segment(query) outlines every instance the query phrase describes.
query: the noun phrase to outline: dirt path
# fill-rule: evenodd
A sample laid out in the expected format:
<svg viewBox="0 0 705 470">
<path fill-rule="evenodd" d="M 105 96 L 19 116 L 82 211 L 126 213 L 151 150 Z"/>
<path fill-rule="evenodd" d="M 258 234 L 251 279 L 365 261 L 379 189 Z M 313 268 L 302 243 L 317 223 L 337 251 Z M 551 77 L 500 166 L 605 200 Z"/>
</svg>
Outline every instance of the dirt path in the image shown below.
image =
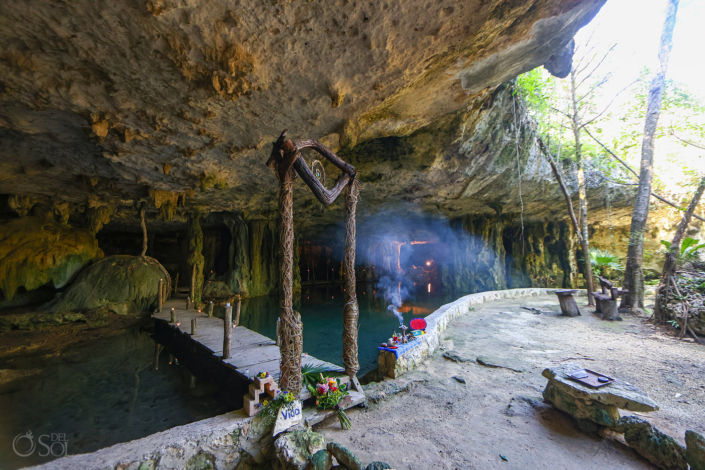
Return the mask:
<svg viewBox="0 0 705 470">
<path fill-rule="evenodd" d="M 639 387 L 660 405 L 660 411 L 647 414 L 651 422 L 683 443 L 686 428 L 705 433 L 705 348 L 692 343 L 679 342 L 640 319 L 626 316 L 623 322 L 602 322 L 585 307 L 585 298 L 577 299 L 584 316 L 573 318 L 560 317 L 555 296 L 488 303 L 454 321 L 445 333 L 439 351 L 419 369 L 399 379 L 398 384 L 413 382 L 411 389 L 367 410 L 351 410 L 352 430 L 342 432 L 337 421 L 322 424 L 326 440 L 338 441 L 358 454 L 363 461 L 382 460 L 399 469 L 593 469 L 654 468 L 618 441 L 583 434 L 572 419 L 544 404 L 540 395 L 547 381 L 540 375 L 545 367 L 570 362 L 623 379 Z M 474 362 L 453 362 L 443 357 L 443 352 L 455 350 L 463 357 L 473 359 L 481 355 L 493 357 L 522 369 L 523 373 L 484 367 Z M 539 315 L 523 310 L 520 306 L 535 307 L 552 313 Z"/>
</svg>

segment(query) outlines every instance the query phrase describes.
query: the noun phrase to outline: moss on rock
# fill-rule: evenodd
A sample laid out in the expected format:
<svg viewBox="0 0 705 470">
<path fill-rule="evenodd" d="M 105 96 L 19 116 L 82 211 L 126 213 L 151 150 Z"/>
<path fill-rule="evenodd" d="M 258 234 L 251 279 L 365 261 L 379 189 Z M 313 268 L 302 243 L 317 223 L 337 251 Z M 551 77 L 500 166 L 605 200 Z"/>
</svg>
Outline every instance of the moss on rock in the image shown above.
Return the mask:
<svg viewBox="0 0 705 470">
<path fill-rule="evenodd" d="M 28 292 L 52 281 L 54 288 L 61 288 L 68 284 L 79 270 L 92 261 L 101 258 L 103 255 L 94 236 L 88 230 L 76 229 L 48 220 L 35 217 L 24 217 L 0 225 L 0 286 L 6 300 L 12 300 L 18 288 L 24 287 Z"/>
<path fill-rule="evenodd" d="M 80 273 L 75 282 L 71 284 L 59 299 L 46 306 L 48 311 L 75 311 L 103 306 L 107 306 L 110 311 L 119 314 L 128 314 L 143 311 L 150 311 L 156 308 L 158 300 L 158 279 L 164 279 L 168 291 L 170 291 L 171 282 L 168 273 L 154 258 L 119 255 L 108 257 L 86 268 Z"/>
</svg>

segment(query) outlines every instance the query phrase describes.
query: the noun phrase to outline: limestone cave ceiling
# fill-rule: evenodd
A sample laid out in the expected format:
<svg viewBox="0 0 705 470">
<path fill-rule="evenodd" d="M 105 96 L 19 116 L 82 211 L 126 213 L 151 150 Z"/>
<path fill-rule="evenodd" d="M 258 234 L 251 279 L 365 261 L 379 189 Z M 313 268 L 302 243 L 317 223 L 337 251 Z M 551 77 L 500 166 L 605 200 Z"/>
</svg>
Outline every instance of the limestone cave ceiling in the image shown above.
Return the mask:
<svg viewBox="0 0 705 470">
<path fill-rule="evenodd" d="M 563 74 L 573 35 L 595 15 L 605 0 L 466 0 L 370 2 L 338 1 L 223 1 L 170 0 L 100 1 L 6 0 L 0 3 L 0 193 L 68 203 L 72 212 L 110 205 L 114 221 L 137 224 L 135 202 L 147 200 L 152 215 L 160 208 L 161 219 L 178 219 L 188 210 L 237 212 L 251 218 L 272 217 L 276 209 L 277 179 L 265 165 L 272 143 L 284 128 L 292 138 L 318 138 L 356 166 L 364 183 L 361 209 L 407 203 L 448 214 L 516 210 L 519 204 L 513 98 L 504 82 L 543 63 L 552 73 Z M 547 188 L 550 170 L 531 143 L 529 121 L 519 112 L 520 150 L 525 179 L 523 189 L 528 211 L 541 211 L 558 198 L 555 187 Z M 327 223 L 339 217 L 335 210 L 324 212 L 302 184 L 297 184 L 297 209 L 309 210 L 308 223 Z M 336 172 L 327 166 L 329 186 Z"/>
</svg>

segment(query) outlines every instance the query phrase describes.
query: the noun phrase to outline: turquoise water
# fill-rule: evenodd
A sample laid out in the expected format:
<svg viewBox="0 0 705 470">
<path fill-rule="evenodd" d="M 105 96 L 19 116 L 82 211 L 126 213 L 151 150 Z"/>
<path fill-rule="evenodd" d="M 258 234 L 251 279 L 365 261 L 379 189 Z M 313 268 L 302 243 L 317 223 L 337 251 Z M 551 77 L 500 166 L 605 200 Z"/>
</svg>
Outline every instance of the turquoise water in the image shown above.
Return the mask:
<svg viewBox="0 0 705 470">
<path fill-rule="evenodd" d="M 342 335 L 343 331 L 342 316 L 344 297 L 342 287 L 338 286 L 304 288 L 300 295 L 295 294 L 294 308 L 301 313 L 303 324 L 303 351 L 316 358 L 342 366 Z M 358 299 L 360 314 L 358 343 L 359 347 L 360 376 L 377 367 L 378 346 L 390 338 L 394 330 L 399 331 L 399 322 L 395 316 L 387 310 L 387 304 L 376 295 L 377 291 L 358 287 Z M 279 316 L 279 300 L 276 296 L 248 299 L 243 301 L 240 324 L 273 339 L 276 333 L 276 323 Z M 417 294 L 413 300 L 405 301 L 401 309 L 405 323 L 408 327 L 410 319 L 425 317 L 441 306 L 456 299 L 459 295 L 427 294 L 423 292 Z"/>
</svg>

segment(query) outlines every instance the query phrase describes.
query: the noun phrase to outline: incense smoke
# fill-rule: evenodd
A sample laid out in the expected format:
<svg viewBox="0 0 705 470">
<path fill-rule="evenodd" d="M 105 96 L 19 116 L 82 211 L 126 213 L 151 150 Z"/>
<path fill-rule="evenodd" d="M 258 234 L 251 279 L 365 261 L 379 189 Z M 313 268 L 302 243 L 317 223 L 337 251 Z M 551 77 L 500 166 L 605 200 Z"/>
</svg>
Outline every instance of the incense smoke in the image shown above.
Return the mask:
<svg viewBox="0 0 705 470">
<path fill-rule="evenodd" d="M 401 327 L 403 325 L 403 315 L 398 309 L 402 306 L 404 298 L 409 297 L 409 291 L 405 285 L 409 282 L 403 275 L 397 275 L 395 279 L 393 279 L 388 276 L 384 276 L 380 278 L 377 287 L 386 302 L 390 305 L 386 308 L 395 315 L 399 321 Z"/>
</svg>

